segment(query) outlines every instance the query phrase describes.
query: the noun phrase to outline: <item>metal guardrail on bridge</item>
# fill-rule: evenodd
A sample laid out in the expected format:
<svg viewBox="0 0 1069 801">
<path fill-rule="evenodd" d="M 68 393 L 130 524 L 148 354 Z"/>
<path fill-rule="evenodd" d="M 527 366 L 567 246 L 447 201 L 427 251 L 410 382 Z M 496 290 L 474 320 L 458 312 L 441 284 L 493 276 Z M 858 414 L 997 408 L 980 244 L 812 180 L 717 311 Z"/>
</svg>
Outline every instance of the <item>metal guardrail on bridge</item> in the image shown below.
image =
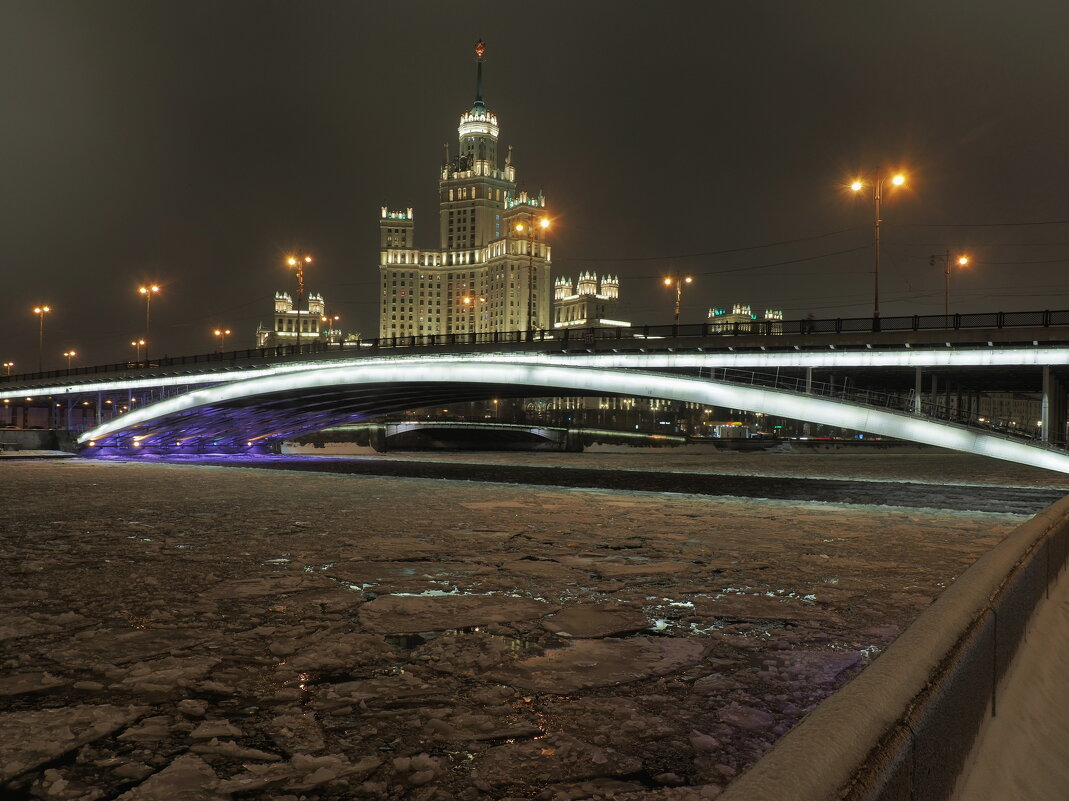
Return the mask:
<svg viewBox="0 0 1069 801">
<path fill-rule="evenodd" d="M 719 322 L 714 319 L 703 323 L 619 327 L 563 328 L 547 330 L 415 335 L 366 339 L 344 343 L 313 343 L 159 358 L 148 362 L 126 362 L 5 376 L 0 376 L 0 385 L 28 380 L 80 377 L 135 371 L 149 375 L 193 370 L 198 371 L 241 369 L 243 363 L 314 356 L 353 357 L 362 354 L 377 354 L 384 350 L 416 348 L 488 346 L 498 347 L 510 345 L 527 349 L 560 351 L 572 345 L 595 344 L 609 340 L 699 339 L 716 342 L 728 337 L 747 336 L 770 337 L 785 335 L 827 335 L 834 334 L 983 329 L 1048 328 L 1069 325 L 1069 310 L 940 315 L 916 315 L 889 317 L 838 318 L 783 320 L 754 320 L 739 322 Z"/>
</svg>

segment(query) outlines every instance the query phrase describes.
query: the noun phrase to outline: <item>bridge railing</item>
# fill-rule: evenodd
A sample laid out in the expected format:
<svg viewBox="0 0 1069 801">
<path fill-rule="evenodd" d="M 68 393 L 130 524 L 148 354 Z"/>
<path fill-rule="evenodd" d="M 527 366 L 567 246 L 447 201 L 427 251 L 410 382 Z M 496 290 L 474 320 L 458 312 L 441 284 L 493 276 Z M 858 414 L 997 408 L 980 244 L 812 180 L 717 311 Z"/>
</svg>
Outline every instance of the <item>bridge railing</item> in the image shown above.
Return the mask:
<svg viewBox="0 0 1069 801">
<path fill-rule="evenodd" d="M 346 358 L 419 348 L 516 346 L 528 349 L 557 351 L 574 347 L 597 348 L 610 342 L 628 341 L 635 347 L 650 347 L 650 340 L 671 339 L 690 339 L 713 343 L 726 343 L 730 337 L 744 336 L 775 337 L 785 335 L 806 335 L 980 329 L 1045 328 L 1069 325 L 1069 310 L 909 316 L 780 320 L 755 320 L 723 322 L 713 318 L 703 323 L 687 324 L 545 329 L 526 331 L 467 332 L 447 334 L 422 334 L 359 340 L 339 343 L 318 342 L 159 358 L 150 360 L 73 367 L 69 369 L 0 376 L 0 385 L 40 379 L 90 379 L 101 374 L 133 374 L 149 376 L 179 372 L 192 368 L 202 373 L 203 368 L 225 370 L 251 368 L 266 362 L 297 360 L 307 356 Z"/>
<path fill-rule="evenodd" d="M 1042 438 L 1042 428 L 1022 426 L 980 417 L 969 410 L 956 405 L 923 398 L 917 404 L 914 392 L 902 393 L 889 393 L 850 386 L 848 379 L 838 382 L 808 381 L 803 377 L 764 373 L 728 368 L 715 368 L 710 371 L 709 378 L 736 384 L 758 386 L 846 401 L 857 405 L 909 414 L 998 434 L 1015 439 L 1039 442 Z"/>
</svg>

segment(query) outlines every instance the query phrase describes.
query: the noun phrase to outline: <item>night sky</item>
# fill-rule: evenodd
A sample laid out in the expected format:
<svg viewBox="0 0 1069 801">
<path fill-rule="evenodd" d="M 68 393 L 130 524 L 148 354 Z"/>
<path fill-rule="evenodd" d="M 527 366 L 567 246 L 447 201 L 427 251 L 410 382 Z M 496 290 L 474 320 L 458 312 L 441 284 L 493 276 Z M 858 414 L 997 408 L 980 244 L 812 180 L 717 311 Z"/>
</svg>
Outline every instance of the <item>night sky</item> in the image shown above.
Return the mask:
<svg viewBox="0 0 1069 801">
<path fill-rule="evenodd" d="M 880 291 L 882 316 L 943 313 L 943 265 L 929 266 L 930 254 L 963 250 L 974 260 L 951 284 L 952 312 L 1069 308 L 1069 114 L 1067 110 L 1069 4 L 1032 0 L 1011 4 L 980 0 L 877 3 L 719 2 L 286 2 L 134 0 L 0 0 L 0 67 L 3 277 L 0 289 L 0 360 L 36 368 L 38 303 L 54 307 L 45 327 L 45 367 L 61 367 L 63 350 L 76 348 L 82 365 L 125 360 L 145 324 L 138 284 L 157 280 L 164 290 L 152 304 L 154 355 L 208 352 L 219 325 L 235 330 L 227 347 L 253 346 L 256 323 L 270 321 L 274 291 L 296 287 L 282 257 L 295 248 L 315 254 L 305 286 L 322 293 L 347 330 L 377 336 L 378 207 L 415 207 L 418 246 L 437 248 L 437 179 L 446 141 L 456 153 L 456 122 L 474 96 L 473 42 L 486 40 L 484 98 L 501 123 L 501 154 L 511 143 L 521 187 L 548 195 L 555 276 L 590 270 L 621 275 L 622 316 L 636 323 L 670 323 L 673 297 L 659 282 L 669 270 L 693 274 L 696 283 L 684 293 L 682 322 L 699 322 L 711 305 L 783 309 L 786 318 L 872 315 L 872 200 L 844 189 L 854 175 L 902 167 L 910 177 L 906 188 L 885 192 Z"/>
</svg>

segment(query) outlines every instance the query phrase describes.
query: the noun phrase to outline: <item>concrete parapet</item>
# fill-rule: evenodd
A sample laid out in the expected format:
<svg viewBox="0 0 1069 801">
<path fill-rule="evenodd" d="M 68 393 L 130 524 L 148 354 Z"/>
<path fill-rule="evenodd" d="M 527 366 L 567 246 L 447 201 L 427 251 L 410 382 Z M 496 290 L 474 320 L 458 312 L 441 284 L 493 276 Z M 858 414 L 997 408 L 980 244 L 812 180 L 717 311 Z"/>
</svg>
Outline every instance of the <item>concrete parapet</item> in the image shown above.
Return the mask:
<svg viewBox="0 0 1069 801">
<path fill-rule="evenodd" d="M 997 687 L 1019 644 L 1033 610 L 1066 563 L 1069 546 L 1069 496 L 1030 519 L 968 569 L 860 675 L 820 705 L 720 796 L 721 801 L 943 801 L 950 798 L 982 723 L 989 714 L 997 714 Z"/>
</svg>

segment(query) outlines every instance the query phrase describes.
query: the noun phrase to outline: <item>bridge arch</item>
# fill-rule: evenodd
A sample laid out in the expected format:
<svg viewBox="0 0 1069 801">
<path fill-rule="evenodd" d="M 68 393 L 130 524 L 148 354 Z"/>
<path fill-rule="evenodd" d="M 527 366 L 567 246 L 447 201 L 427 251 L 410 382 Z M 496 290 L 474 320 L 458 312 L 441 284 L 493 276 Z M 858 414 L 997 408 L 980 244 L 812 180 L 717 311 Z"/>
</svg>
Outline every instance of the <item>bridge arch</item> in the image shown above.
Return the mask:
<svg viewBox="0 0 1069 801">
<path fill-rule="evenodd" d="M 306 370 L 288 371 L 196 389 L 127 413 L 79 436 L 80 445 L 177 449 L 266 444 L 324 428 L 408 408 L 500 397 L 551 395 L 651 397 L 746 410 L 904 439 L 1069 473 L 1069 454 L 987 433 L 906 414 L 776 389 L 739 385 L 709 379 L 616 368 L 507 361 L 475 362 L 460 359 L 428 358 L 317 366 Z"/>
</svg>

